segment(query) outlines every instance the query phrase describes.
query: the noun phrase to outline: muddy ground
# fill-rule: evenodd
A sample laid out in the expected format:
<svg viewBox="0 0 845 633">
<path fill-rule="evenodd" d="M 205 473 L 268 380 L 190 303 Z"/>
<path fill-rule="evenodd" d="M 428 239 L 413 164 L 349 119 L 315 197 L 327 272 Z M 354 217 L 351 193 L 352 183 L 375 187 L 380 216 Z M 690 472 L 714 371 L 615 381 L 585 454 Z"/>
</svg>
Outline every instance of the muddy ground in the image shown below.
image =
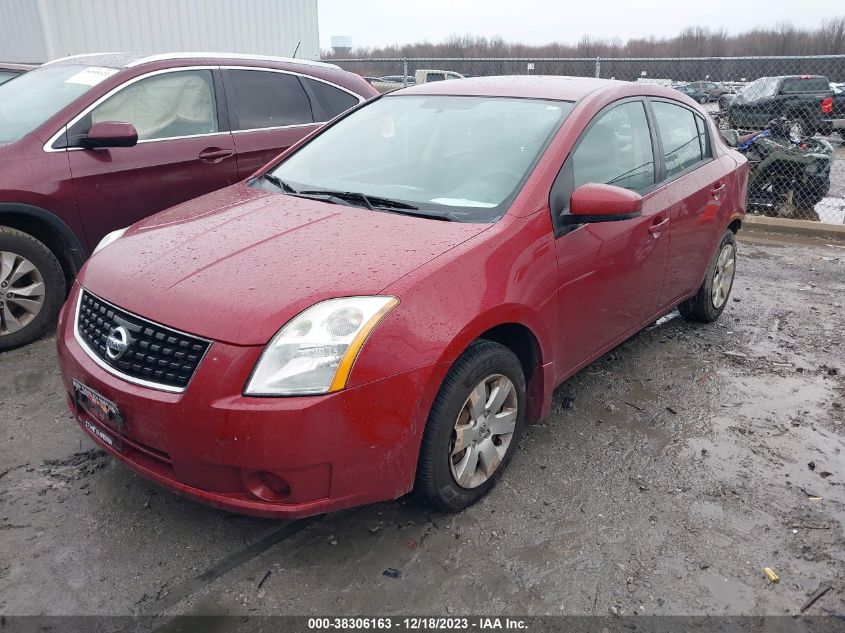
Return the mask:
<svg viewBox="0 0 845 633">
<path fill-rule="evenodd" d="M 730 304 L 717 325 L 695 325 L 675 317 L 645 330 L 558 388 L 551 417 L 529 429 L 508 472 L 489 498 L 457 516 L 429 513 L 410 498 L 352 510 L 295 525 L 232 515 L 185 500 L 142 480 L 95 448 L 66 412 L 52 337 L 0 357 L 0 614 L 288 613 L 293 614 L 782 614 L 795 612 L 822 583 L 833 586 L 806 614 L 844 613 L 845 577 L 845 411 L 845 246 L 821 242 L 777 243 L 741 235 L 739 272 Z M 762 573 L 769 566 L 781 577 L 776 585 Z"/>
</svg>

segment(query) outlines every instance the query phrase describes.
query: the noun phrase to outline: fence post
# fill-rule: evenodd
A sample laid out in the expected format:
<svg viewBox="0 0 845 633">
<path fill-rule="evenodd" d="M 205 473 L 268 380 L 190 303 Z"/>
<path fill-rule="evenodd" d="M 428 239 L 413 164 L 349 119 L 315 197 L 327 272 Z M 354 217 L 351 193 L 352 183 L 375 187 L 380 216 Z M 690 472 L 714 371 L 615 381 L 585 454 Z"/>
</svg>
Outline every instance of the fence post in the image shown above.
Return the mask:
<svg viewBox="0 0 845 633">
<path fill-rule="evenodd" d="M 403 86 L 407 86 L 408 68 L 408 59 L 407 57 L 403 57 Z"/>
<path fill-rule="evenodd" d="M 595 75 L 594 73 L 595 78 L 600 78 L 601 76 L 601 58 L 597 57 L 595 61 Z"/>
</svg>

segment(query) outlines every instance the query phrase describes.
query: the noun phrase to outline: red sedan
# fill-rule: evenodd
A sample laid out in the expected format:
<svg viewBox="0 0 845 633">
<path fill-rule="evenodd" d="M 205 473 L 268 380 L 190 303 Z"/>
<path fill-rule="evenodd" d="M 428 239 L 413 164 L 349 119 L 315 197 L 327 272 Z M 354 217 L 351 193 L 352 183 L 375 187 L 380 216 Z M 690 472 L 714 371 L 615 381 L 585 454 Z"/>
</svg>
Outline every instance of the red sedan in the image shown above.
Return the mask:
<svg viewBox="0 0 845 633">
<path fill-rule="evenodd" d="M 398 497 L 413 489 L 440 509 L 461 510 L 488 493 L 512 456 L 526 423 L 547 416 L 555 386 L 677 305 L 686 318 L 713 322 L 726 307 L 736 265 L 735 236 L 745 211 L 746 159 L 727 147 L 699 105 L 672 89 L 614 81 L 537 76 L 486 78 L 427 84 L 387 94 L 340 117 L 246 181 L 170 209 L 107 237 L 79 275 L 60 317 L 59 353 L 70 409 L 93 441 L 148 478 L 191 498 L 236 512 L 275 517 L 298 517 Z"/>
</svg>

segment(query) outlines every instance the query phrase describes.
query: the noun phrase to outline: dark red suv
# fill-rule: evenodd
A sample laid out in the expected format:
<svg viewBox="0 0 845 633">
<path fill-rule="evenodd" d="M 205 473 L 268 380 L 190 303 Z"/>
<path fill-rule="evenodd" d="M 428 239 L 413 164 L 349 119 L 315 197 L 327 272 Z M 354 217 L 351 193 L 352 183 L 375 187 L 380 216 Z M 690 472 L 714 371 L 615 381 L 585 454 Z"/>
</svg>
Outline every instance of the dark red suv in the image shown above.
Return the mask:
<svg viewBox="0 0 845 633">
<path fill-rule="evenodd" d="M 95 245 L 108 233 L 123 228 L 155 212 L 234 183 L 246 177 L 325 122 L 378 92 L 360 77 L 325 63 L 252 56 L 197 53 L 148 56 L 117 54 L 76 56 L 52 62 L 0 87 L 0 351 L 32 341 L 53 326 L 70 281 Z"/>
</svg>

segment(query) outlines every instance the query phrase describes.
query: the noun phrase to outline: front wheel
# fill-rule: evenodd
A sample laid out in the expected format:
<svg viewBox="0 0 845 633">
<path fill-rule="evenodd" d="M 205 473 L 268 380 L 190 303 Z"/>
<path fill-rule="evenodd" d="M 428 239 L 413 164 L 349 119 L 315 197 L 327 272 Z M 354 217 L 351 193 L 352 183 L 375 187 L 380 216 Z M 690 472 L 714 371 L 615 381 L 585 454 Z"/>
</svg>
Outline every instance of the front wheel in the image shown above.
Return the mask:
<svg viewBox="0 0 845 633">
<path fill-rule="evenodd" d="M 8 350 L 33 341 L 45 334 L 55 323 L 65 295 L 65 278 L 61 267 L 55 256 L 43 243 L 29 235 L 15 229 L 0 226 L 0 351 Z"/>
<path fill-rule="evenodd" d="M 524 425 L 526 390 L 523 371 L 519 360 L 509 348 L 491 341 L 480 340 L 473 343 L 455 363 L 448 373 L 431 409 L 422 440 L 414 489 L 417 495 L 432 506 L 445 511 L 459 511 L 473 504 L 490 491 L 514 453 Z"/>
<path fill-rule="evenodd" d="M 695 295 L 678 306 L 680 313 L 689 320 L 704 322 L 713 322 L 718 318 L 724 309 L 731 291 L 736 269 L 736 242 L 734 233 L 728 229 L 724 235 L 710 262 L 705 279 Z"/>
</svg>

